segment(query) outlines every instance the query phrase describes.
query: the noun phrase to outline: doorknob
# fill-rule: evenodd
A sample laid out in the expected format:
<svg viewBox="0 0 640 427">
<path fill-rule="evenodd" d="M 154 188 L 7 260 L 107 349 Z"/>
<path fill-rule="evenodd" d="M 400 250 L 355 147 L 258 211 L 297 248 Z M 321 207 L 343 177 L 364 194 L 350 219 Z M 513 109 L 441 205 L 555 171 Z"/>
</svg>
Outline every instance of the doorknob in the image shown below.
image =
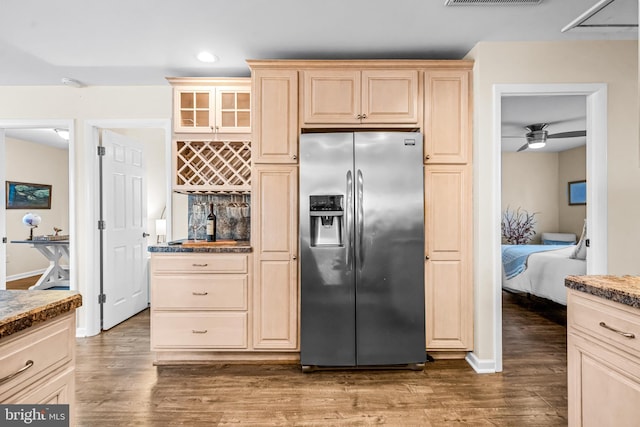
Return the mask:
<svg viewBox="0 0 640 427">
<path fill-rule="evenodd" d="M 145 232 L 143 232 L 142 235 L 143 238 L 145 238 L 151 235 Z"/>
</svg>

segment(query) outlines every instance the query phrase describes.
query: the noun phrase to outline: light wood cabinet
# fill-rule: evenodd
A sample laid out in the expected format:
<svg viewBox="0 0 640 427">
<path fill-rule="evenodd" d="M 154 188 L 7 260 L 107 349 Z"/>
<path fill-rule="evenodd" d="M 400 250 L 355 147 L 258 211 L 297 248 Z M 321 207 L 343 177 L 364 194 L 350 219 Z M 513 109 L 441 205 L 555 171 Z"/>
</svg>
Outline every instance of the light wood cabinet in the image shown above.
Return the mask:
<svg viewBox="0 0 640 427">
<path fill-rule="evenodd" d="M 296 350 L 298 346 L 298 230 L 297 207 L 298 203 L 297 174 L 297 166 L 281 165 L 256 165 L 254 169 L 252 208 L 254 215 L 252 223 L 252 234 L 255 256 L 255 268 L 253 318 L 253 349 L 272 350 Z"/>
<path fill-rule="evenodd" d="M 640 330 L 640 310 L 570 289 L 568 293 L 567 321 L 568 397 L 569 426 L 636 426 L 640 417 Z"/>
<path fill-rule="evenodd" d="M 169 82 L 173 85 L 174 101 L 174 133 L 251 133 L 251 84 L 250 79 L 223 79 L 169 78 Z"/>
<path fill-rule="evenodd" d="M 252 162 L 256 164 L 261 163 L 289 163 L 296 164 L 298 160 L 298 75 L 297 70 L 266 70 L 260 69 L 253 72 L 253 107 L 254 115 Z"/>
<path fill-rule="evenodd" d="M 219 253 L 152 253 L 151 260 L 151 348 L 155 353 L 156 363 L 174 359 L 175 354 L 183 352 L 181 356 L 184 360 L 191 360 L 188 351 L 208 351 L 246 350 L 250 348 L 250 326 L 251 258 L 250 254 Z"/>
<path fill-rule="evenodd" d="M 7 404 L 70 404 L 71 425 L 73 425 L 73 413 L 75 402 L 75 310 L 26 329 L 3 339 L 0 348 L 0 380 L 0 403 Z"/>
<path fill-rule="evenodd" d="M 425 281 L 426 345 L 428 351 L 435 352 L 434 357 L 464 357 L 464 352 L 473 349 L 473 292 L 471 255 L 472 251 L 471 240 L 472 209 L 471 202 L 471 167 L 464 165 L 433 165 L 425 168 Z"/>
<path fill-rule="evenodd" d="M 470 103 L 470 70 L 426 70 L 425 74 L 424 95 L 424 118 L 425 164 L 465 164 L 471 161 L 471 143 L 472 133 Z"/>
<path fill-rule="evenodd" d="M 417 125 L 419 114 L 419 98 L 418 71 L 409 69 L 340 70 L 336 69 L 317 70 L 303 70 L 303 85 L 302 122 L 304 126 L 325 125 L 381 125 L 386 124 Z"/>
</svg>

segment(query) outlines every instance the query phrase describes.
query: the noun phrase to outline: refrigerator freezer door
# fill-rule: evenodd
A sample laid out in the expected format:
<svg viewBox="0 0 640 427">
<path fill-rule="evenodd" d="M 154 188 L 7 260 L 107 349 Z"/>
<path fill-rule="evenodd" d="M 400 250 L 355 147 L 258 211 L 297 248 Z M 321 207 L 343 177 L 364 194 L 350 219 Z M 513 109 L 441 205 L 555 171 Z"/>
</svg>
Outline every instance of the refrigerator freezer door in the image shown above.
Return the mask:
<svg viewBox="0 0 640 427">
<path fill-rule="evenodd" d="M 355 200 L 362 202 L 356 209 L 355 265 L 356 269 L 356 343 L 358 365 L 379 365 L 424 363 L 426 358 L 425 345 L 424 282 L 424 216 L 422 135 L 418 133 L 388 132 L 355 133 Z"/>
<path fill-rule="evenodd" d="M 329 134 L 303 134 L 300 138 L 300 178 L 299 193 L 300 213 L 301 299 L 301 364 L 323 366 L 354 366 L 356 362 L 355 296 L 353 250 L 353 133 L 333 133 Z M 311 239 L 321 235 L 335 236 L 335 232 L 342 233 L 341 245 L 331 243 L 331 238 L 314 243 Z M 321 219 L 322 209 L 326 209 L 327 213 L 335 213 L 339 207 L 344 215 Z M 336 227 L 338 221 L 343 221 L 341 230 L 326 227 Z M 311 212 L 311 199 L 316 203 Z"/>
</svg>

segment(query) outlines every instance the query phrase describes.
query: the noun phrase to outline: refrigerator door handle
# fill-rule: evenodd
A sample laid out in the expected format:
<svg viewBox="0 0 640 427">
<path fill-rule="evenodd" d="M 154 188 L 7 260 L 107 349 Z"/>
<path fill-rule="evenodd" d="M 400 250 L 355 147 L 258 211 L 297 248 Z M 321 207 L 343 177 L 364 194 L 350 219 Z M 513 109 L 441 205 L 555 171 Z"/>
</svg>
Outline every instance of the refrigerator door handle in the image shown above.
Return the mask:
<svg viewBox="0 0 640 427">
<path fill-rule="evenodd" d="M 354 246 L 352 225 L 353 217 L 353 179 L 351 170 L 349 170 L 346 175 L 346 195 L 345 218 L 345 228 L 347 248 L 346 249 L 346 265 L 347 271 L 353 271 L 353 255 L 352 251 Z"/>
<path fill-rule="evenodd" d="M 362 171 L 358 168 L 356 179 L 356 220 L 357 228 L 356 232 L 358 241 L 356 247 L 356 254 L 358 261 L 358 268 L 361 270 L 363 266 L 364 258 L 363 236 L 364 218 L 363 195 L 363 176 Z"/>
</svg>

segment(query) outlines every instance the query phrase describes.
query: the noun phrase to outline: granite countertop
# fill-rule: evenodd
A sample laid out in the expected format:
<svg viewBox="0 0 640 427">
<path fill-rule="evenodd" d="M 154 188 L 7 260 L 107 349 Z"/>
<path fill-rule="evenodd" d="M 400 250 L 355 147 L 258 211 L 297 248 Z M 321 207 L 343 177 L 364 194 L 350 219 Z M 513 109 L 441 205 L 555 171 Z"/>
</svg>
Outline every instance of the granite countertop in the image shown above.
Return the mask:
<svg viewBox="0 0 640 427">
<path fill-rule="evenodd" d="M 0 339 L 39 323 L 51 319 L 80 307 L 82 303 L 82 297 L 77 291 L 55 290 L 0 290 Z"/>
<path fill-rule="evenodd" d="M 565 280 L 565 287 L 583 292 L 609 300 L 627 305 L 636 308 L 640 308 L 640 276 L 623 276 L 601 275 L 587 275 L 583 276 L 568 276 Z"/>
<path fill-rule="evenodd" d="M 148 252 L 155 253 L 249 253 L 253 251 L 249 241 L 235 241 L 229 243 L 219 242 L 214 246 L 206 246 L 206 242 L 202 242 L 203 246 L 183 246 L 181 243 L 170 245 L 166 243 L 148 246 Z"/>
</svg>

